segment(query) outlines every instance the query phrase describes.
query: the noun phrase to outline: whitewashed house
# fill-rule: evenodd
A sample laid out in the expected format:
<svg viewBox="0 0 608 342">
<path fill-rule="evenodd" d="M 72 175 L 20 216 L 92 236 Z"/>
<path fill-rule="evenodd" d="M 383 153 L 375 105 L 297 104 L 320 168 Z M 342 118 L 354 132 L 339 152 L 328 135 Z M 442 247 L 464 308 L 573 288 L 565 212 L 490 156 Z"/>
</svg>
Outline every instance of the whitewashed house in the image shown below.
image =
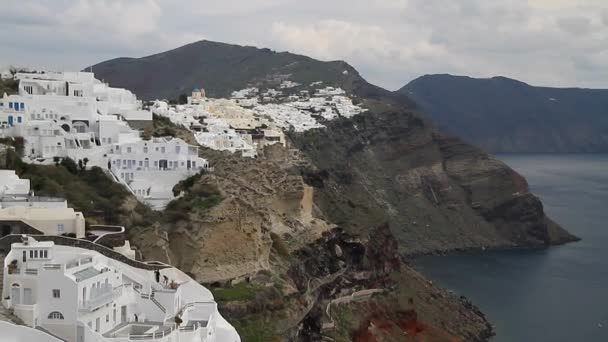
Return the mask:
<svg viewBox="0 0 608 342">
<path fill-rule="evenodd" d="M 131 341 L 186 342 L 239 342 L 240 338 L 236 331 L 219 313 L 211 292 L 177 269 L 161 264 L 159 274 L 138 262 L 105 256 L 96 251 L 80 248 L 57 245 L 50 241 L 37 241 L 31 237 L 23 236 L 22 242 L 13 243 L 4 261 L 4 283 L 2 291 L 2 304 L 13 311 L 28 327 L 38 327 L 67 341 L 84 342 L 126 342 Z M 181 324 L 176 323 L 176 316 L 180 316 Z"/>
<path fill-rule="evenodd" d="M 67 209 L 67 202 L 64 198 L 41 197 L 34 196 L 33 192 L 30 188 L 30 179 L 20 179 L 13 170 L 0 170 L 0 209 L 12 207 L 27 207 L 46 208 Z"/>
<path fill-rule="evenodd" d="M 74 159 L 81 159 L 85 157 L 94 161 L 91 165 L 104 162 L 98 159 L 109 151 L 107 147 L 120 141 L 119 137 L 138 137 L 139 133 L 127 124 L 131 123 L 138 128 L 144 128 L 152 123 L 152 113 L 141 110 L 142 105 L 130 91 L 123 89 L 112 88 L 96 79 L 92 73 L 80 72 L 66 72 L 64 73 L 18 73 L 15 78 L 19 80 L 19 91 L 18 95 L 4 96 L 0 101 L 0 136 L 23 136 L 26 141 L 25 155 L 31 159 L 59 157 L 70 157 Z"/>
<path fill-rule="evenodd" d="M 69 234 L 79 238 L 85 237 L 85 219 L 82 213 L 70 208 L 34 207 L 13 206 L 0 209 L 0 235 L 5 236 L 11 234 L 21 234 L 26 233 L 31 234 L 60 235 Z"/>
<path fill-rule="evenodd" d="M 166 138 L 154 138 L 148 141 L 140 141 L 114 146 L 110 156 L 109 167 L 115 177 L 129 188 L 140 200 L 149 204 L 156 209 L 164 208 L 166 204 L 174 198 L 172 189 L 179 181 L 209 168 L 208 161 L 198 156 L 198 147 L 190 145 L 178 138 L 164 137 Z"/>
</svg>

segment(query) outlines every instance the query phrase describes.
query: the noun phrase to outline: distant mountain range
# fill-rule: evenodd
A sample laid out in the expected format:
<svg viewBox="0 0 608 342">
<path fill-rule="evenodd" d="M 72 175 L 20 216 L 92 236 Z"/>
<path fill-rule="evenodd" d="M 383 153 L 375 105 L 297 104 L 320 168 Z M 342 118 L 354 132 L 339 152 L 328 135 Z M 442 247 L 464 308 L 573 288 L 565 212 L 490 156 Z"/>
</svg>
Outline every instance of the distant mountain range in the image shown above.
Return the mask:
<svg viewBox="0 0 608 342">
<path fill-rule="evenodd" d="M 608 152 L 608 90 L 581 89 L 575 88 L 563 89 L 531 86 L 525 83 L 503 77 L 484 79 L 447 75 L 427 75 L 414 80 L 398 91 L 414 100 L 422 111 L 440 128 L 490 152 L 499 153 L 585 153 Z"/>
</svg>

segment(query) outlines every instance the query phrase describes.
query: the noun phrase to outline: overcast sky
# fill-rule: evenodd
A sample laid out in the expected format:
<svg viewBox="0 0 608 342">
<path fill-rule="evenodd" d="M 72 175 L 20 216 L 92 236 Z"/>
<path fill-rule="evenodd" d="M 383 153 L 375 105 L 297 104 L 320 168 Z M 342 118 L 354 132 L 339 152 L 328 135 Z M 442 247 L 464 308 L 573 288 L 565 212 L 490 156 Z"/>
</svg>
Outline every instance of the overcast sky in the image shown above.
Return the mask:
<svg viewBox="0 0 608 342">
<path fill-rule="evenodd" d="M 139 57 L 166 50 L 203 39 L 262 47 L 303 54 L 323 60 L 343 59 L 353 65 L 371 82 L 395 90 L 418 76 L 433 73 L 446 73 L 484 77 L 499 75 L 515 78 L 536 85 L 608 88 L 608 0 L 231 0 L 0 0 L 0 66 L 10 65 L 48 68 L 56 70 L 75 70 L 107 59 L 124 56 Z"/>
</svg>

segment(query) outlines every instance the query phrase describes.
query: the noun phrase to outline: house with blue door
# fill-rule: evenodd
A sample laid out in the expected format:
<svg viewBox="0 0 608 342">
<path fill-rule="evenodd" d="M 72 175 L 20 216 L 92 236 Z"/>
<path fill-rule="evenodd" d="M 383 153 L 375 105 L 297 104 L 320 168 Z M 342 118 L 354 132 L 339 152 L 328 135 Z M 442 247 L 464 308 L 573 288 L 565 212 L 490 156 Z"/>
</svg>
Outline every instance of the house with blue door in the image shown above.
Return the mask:
<svg viewBox="0 0 608 342">
<path fill-rule="evenodd" d="M 0 127 L 9 127 L 24 124 L 27 116 L 26 105 L 26 100 L 17 95 L 7 96 L 6 95 L 0 99 Z"/>
</svg>

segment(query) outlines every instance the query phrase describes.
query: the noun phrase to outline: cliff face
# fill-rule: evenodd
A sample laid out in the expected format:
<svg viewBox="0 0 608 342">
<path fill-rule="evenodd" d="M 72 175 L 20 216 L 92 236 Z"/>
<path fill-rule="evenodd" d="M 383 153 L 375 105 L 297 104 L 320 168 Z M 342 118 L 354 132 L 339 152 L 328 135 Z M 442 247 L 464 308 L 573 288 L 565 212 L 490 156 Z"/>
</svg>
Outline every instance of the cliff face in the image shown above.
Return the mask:
<svg viewBox="0 0 608 342">
<path fill-rule="evenodd" d="M 397 92 L 411 97 L 425 114 L 441 129 L 463 138 L 468 142 L 494 153 L 599 153 L 608 151 L 608 116 L 605 111 L 608 106 L 608 90 L 590 89 L 563 89 L 531 86 L 522 82 L 501 77 L 483 79 L 446 75 L 427 75 L 413 81 Z"/>
<path fill-rule="evenodd" d="M 117 59 L 94 67 L 111 85 L 128 87 L 143 97 L 173 96 L 203 82 L 209 94 L 221 95 L 250 86 L 277 87 L 284 79 L 307 85 L 318 80 L 343 89 L 370 112 L 325 123 L 327 127 L 298 134 L 289 132 L 289 151 L 275 146 L 266 150 L 261 158 L 253 160 L 206 150 L 202 152 L 216 170 L 179 186 L 185 193 L 154 220 L 137 219 L 129 233 L 145 258 L 170 262 L 212 288 L 223 310 L 245 340 L 319 340 L 325 335 L 335 340 L 382 341 L 409 340 L 444 341 L 448 340 L 485 341 L 493 333 L 490 325 L 474 305 L 433 286 L 402 261 L 409 255 L 473 248 L 542 247 L 575 239 L 545 216 L 541 202 L 529 192 L 524 178 L 482 151 L 436 130 L 412 111 L 412 103 L 406 95 L 390 92 L 367 83 L 346 62 L 320 62 L 302 56 L 202 41 L 164 53 L 139 59 Z M 182 135 L 190 133 L 171 127 Z"/>
<path fill-rule="evenodd" d="M 430 128 L 419 117 L 398 106 L 379 106 L 369 99 L 366 104 L 374 110 L 369 113 L 330 123 L 327 129 L 291 135 L 295 145 L 311 160 L 313 167 L 303 171 L 304 179 L 317 189 L 315 199 L 330 221 L 357 232 L 364 231 L 376 222 L 388 222 L 399 242 L 401 253 L 405 255 L 472 248 L 539 247 L 570 241 L 574 238 L 547 218 L 539 200 L 529 192 L 525 179 L 498 160 L 456 138 L 446 136 Z"/>
</svg>

